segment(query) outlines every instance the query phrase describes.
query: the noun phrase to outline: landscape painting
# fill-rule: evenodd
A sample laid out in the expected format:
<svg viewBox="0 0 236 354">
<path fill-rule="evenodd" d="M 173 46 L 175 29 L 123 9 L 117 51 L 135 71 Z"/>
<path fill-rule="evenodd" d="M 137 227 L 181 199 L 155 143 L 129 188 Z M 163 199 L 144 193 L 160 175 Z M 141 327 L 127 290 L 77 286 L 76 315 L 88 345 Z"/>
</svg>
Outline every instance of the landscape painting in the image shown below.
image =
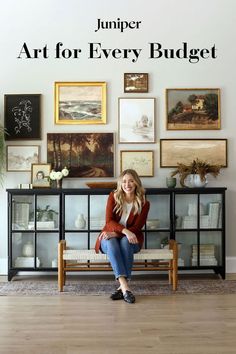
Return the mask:
<svg viewBox="0 0 236 354">
<path fill-rule="evenodd" d="M 60 170 L 66 166 L 69 170 L 69 177 L 93 178 L 96 177 L 114 177 L 114 137 L 113 133 L 47 133 L 47 162 L 51 164 L 53 169 Z"/>
<path fill-rule="evenodd" d="M 167 130 L 213 130 L 221 128 L 220 109 L 220 89 L 181 89 L 166 89 L 166 101 L 167 123 Z"/>
<path fill-rule="evenodd" d="M 106 124 L 106 82 L 55 82 L 55 124 Z"/>
</svg>

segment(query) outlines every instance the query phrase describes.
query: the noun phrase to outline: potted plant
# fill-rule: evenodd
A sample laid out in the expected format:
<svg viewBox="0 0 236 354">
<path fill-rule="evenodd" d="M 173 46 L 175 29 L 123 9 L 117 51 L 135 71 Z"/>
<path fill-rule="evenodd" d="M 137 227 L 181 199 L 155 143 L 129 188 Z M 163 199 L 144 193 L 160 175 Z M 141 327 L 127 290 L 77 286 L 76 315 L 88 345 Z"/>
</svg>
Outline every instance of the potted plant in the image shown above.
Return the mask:
<svg viewBox="0 0 236 354">
<path fill-rule="evenodd" d="M 181 163 L 176 164 L 178 165 L 177 169 L 172 172 L 171 176 L 179 175 L 180 179 L 180 184 L 182 187 L 186 187 L 185 182 L 186 178 L 190 175 L 190 179 L 189 182 L 191 187 L 203 187 L 207 183 L 206 176 L 209 174 L 214 175 L 212 176 L 217 177 L 220 172 L 220 169 L 223 167 L 220 165 L 214 165 L 209 163 L 205 161 L 198 159 L 198 158 L 194 160 L 188 165 Z"/>
</svg>

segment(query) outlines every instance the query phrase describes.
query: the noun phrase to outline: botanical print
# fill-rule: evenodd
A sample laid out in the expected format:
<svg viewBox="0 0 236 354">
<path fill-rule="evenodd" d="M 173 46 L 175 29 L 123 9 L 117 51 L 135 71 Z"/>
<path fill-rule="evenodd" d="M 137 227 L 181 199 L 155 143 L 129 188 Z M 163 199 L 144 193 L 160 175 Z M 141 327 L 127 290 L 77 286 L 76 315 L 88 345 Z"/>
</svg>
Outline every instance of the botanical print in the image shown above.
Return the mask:
<svg viewBox="0 0 236 354">
<path fill-rule="evenodd" d="M 189 164 L 195 159 L 206 161 L 210 164 L 219 165 L 223 167 L 227 167 L 227 139 L 188 139 L 184 140 L 180 139 L 161 139 L 161 144 L 160 148 L 161 154 L 160 161 L 161 159 L 161 167 L 176 167 L 178 163 Z"/>
<path fill-rule="evenodd" d="M 138 99 L 128 98 L 119 98 L 119 135 L 120 143 L 155 143 L 155 123 L 154 119 L 155 109 L 155 98 L 142 98 Z"/>
<path fill-rule="evenodd" d="M 39 161 L 39 146 L 19 146 L 15 145 L 13 146 L 7 146 L 7 171 L 31 171 L 31 164 L 38 163 Z"/>
<path fill-rule="evenodd" d="M 121 151 L 121 172 L 124 170 L 129 169 L 133 169 L 137 172 L 139 176 L 144 177 L 152 177 L 153 175 L 153 151 Z"/>
<path fill-rule="evenodd" d="M 220 129 L 220 93 L 219 89 L 167 89 L 166 92 L 167 118 L 167 130 L 203 130 Z"/>
<path fill-rule="evenodd" d="M 49 133 L 47 136 L 47 161 L 52 164 L 52 168 L 56 170 L 60 169 L 66 166 L 69 171 L 69 177 L 82 177 L 86 178 L 101 177 L 114 177 L 114 140 L 113 133 Z"/>
</svg>

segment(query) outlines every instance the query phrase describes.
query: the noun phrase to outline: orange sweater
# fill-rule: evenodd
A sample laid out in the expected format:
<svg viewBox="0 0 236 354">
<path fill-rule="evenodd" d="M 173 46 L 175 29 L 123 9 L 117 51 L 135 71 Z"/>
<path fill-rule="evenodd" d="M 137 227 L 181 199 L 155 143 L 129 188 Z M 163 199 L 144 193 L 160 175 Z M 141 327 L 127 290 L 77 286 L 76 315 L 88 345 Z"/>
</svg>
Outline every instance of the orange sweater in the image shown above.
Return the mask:
<svg viewBox="0 0 236 354">
<path fill-rule="evenodd" d="M 134 215 L 132 210 L 128 218 L 126 228 L 135 234 L 138 240 L 140 247 L 142 247 L 144 238 L 142 231 L 142 229 L 146 221 L 150 206 L 150 202 L 146 201 L 143 206 L 140 214 Z M 108 198 L 106 209 L 106 223 L 102 231 L 113 232 L 117 232 L 122 238 L 122 230 L 126 227 L 118 222 L 121 220 L 121 215 L 119 215 L 114 212 L 115 202 L 114 196 L 114 192 L 111 192 Z M 99 235 L 96 242 L 95 249 L 96 253 L 99 253 L 101 240 L 100 242 Z"/>
</svg>

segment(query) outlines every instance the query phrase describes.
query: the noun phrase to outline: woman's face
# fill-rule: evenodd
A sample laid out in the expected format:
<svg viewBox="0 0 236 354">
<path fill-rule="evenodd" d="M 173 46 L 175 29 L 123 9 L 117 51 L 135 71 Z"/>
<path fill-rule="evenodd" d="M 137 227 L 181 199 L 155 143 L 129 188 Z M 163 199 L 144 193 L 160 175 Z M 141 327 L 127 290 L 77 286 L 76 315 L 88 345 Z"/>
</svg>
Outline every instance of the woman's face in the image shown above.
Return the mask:
<svg viewBox="0 0 236 354">
<path fill-rule="evenodd" d="M 133 176 L 129 174 L 125 174 L 123 177 L 121 186 L 122 186 L 123 191 L 127 194 L 134 194 L 136 187 L 136 186 Z"/>
</svg>

